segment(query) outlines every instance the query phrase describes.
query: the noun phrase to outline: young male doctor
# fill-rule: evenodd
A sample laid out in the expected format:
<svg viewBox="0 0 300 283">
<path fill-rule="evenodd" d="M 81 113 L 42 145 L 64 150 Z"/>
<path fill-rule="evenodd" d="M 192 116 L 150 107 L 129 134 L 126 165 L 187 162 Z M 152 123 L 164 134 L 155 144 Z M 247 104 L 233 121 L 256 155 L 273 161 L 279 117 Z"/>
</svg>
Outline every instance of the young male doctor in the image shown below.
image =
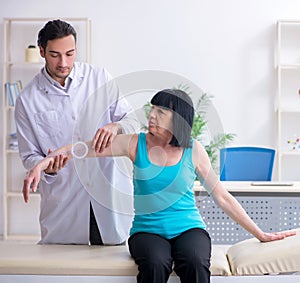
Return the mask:
<svg viewBox="0 0 300 283">
<path fill-rule="evenodd" d="M 38 35 L 38 45 L 40 49 L 40 54 L 45 60 L 45 65 L 41 70 L 23 90 L 16 101 L 15 116 L 19 149 L 19 153 L 25 168 L 29 170 L 42 159 L 52 150 L 72 142 L 72 138 L 80 111 L 90 96 L 111 80 L 110 76 L 104 68 L 96 68 L 86 63 L 75 62 L 76 52 L 76 31 L 69 23 L 59 20 L 54 20 L 46 23 Z M 99 191 L 94 195 L 86 188 L 82 184 L 73 161 L 68 162 L 61 156 L 57 156 L 44 172 L 39 187 L 41 198 L 40 212 L 41 244 L 90 244 L 94 245 L 111 244 L 121 244 L 127 239 L 132 219 L 132 215 L 120 212 L 118 208 L 114 207 L 114 186 L 121 186 L 122 191 L 128 194 L 132 193 L 131 179 L 120 171 L 114 160 L 110 159 L 104 160 L 100 165 L 105 181 L 97 184 Z M 137 120 L 129 114 L 132 110 L 125 100 L 120 101 L 120 93 L 116 92 L 101 92 L 101 108 L 97 114 L 101 119 L 97 133 L 104 149 L 117 134 L 136 131 L 138 124 Z M 29 202 L 29 191 L 23 192 L 25 201 Z"/>
</svg>

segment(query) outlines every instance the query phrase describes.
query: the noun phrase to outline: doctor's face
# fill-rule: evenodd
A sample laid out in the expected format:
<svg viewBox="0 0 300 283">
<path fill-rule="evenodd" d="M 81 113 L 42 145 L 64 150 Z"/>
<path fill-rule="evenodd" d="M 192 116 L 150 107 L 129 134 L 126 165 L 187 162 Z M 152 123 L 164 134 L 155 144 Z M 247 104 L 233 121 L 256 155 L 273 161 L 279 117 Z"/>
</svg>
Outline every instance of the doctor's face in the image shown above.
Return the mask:
<svg viewBox="0 0 300 283">
<path fill-rule="evenodd" d="M 45 58 L 46 66 L 47 71 L 52 78 L 57 81 L 63 86 L 66 78 L 70 73 L 74 65 L 75 58 L 76 54 L 76 45 L 75 40 L 73 34 L 65 37 L 48 41 L 45 50 L 40 46 L 40 55 Z"/>
</svg>

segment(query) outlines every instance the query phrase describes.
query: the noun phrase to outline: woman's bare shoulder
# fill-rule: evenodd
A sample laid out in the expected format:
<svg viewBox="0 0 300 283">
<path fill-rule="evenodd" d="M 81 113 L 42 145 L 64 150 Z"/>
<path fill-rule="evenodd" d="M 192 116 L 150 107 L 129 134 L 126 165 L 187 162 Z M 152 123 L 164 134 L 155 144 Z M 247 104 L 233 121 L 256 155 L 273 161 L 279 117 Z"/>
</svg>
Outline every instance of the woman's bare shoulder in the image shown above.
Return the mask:
<svg viewBox="0 0 300 283">
<path fill-rule="evenodd" d="M 200 164 L 201 164 L 209 162 L 209 159 L 206 151 L 205 148 L 199 141 L 195 140 L 194 141 L 193 152 L 192 157 L 193 155 L 193 162 L 196 168 Z"/>
</svg>

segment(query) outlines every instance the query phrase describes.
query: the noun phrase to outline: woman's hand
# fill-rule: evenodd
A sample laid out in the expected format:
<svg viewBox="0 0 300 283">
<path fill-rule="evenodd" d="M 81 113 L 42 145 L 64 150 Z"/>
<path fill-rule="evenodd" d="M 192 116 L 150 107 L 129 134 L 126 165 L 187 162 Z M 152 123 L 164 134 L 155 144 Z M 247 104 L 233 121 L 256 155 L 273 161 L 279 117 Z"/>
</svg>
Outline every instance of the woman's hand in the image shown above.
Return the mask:
<svg viewBox="0 0 300 283">
<path fill-rule="evenodd" d="M 52 156 L 50 151 L 50 155 L 49 155 L 42 160 L 35 166 L 30 170 L 24 181 L 23 186 L 23 191 L 22 189 L 24 201 L 27 203 L 29 199 L 30 190 L 31 188 L 33 193 L 37 191 L 38 184 L 40 180 L 41 172 L 44 171 L 48 174 L 52 174 L 57 172 L 65 166 L 69 158 L 67 155 L 60 154 L 56 155 L 55 156 L 55 151 Z"/>
<path fill-rule="evenodd" d="M 27 176 L 24 181 L 23 188 L 23 197 L 25 202 L 27 203 L 29 199 L 30 189 L 31 187 L 33 192 L 36 192 L 38 184 L 40 180 L 41 171 L 39 164 L 30 170 Z"/>
<path fill-rule="evenodd" d="M 287 237 L 294 236 L 296 235 L 296 231 L 290 230 L 292 231 L 285 231 L 273 233 L 263 233 L 257 238 L 262 242 L 268 242 L 272 241 L 281 240 Z"/>
</svg>

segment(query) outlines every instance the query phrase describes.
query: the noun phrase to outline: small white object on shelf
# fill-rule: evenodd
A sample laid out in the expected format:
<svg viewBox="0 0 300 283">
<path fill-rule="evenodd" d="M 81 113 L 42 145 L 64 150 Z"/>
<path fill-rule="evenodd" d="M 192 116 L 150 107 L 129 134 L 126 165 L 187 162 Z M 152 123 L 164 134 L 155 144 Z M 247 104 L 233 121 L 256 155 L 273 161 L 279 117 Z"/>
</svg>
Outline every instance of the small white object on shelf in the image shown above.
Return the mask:
<svg viewBox="0 0 300 283">
<path fill-rule="evenodd" d="M 38 46 L 33 45 L 29 45 L 26 49 L 25 56 L 25 61 L 29 63 L 38 63 L 40 59 L 39 50 L 37 47 Z"/>
</svg>

